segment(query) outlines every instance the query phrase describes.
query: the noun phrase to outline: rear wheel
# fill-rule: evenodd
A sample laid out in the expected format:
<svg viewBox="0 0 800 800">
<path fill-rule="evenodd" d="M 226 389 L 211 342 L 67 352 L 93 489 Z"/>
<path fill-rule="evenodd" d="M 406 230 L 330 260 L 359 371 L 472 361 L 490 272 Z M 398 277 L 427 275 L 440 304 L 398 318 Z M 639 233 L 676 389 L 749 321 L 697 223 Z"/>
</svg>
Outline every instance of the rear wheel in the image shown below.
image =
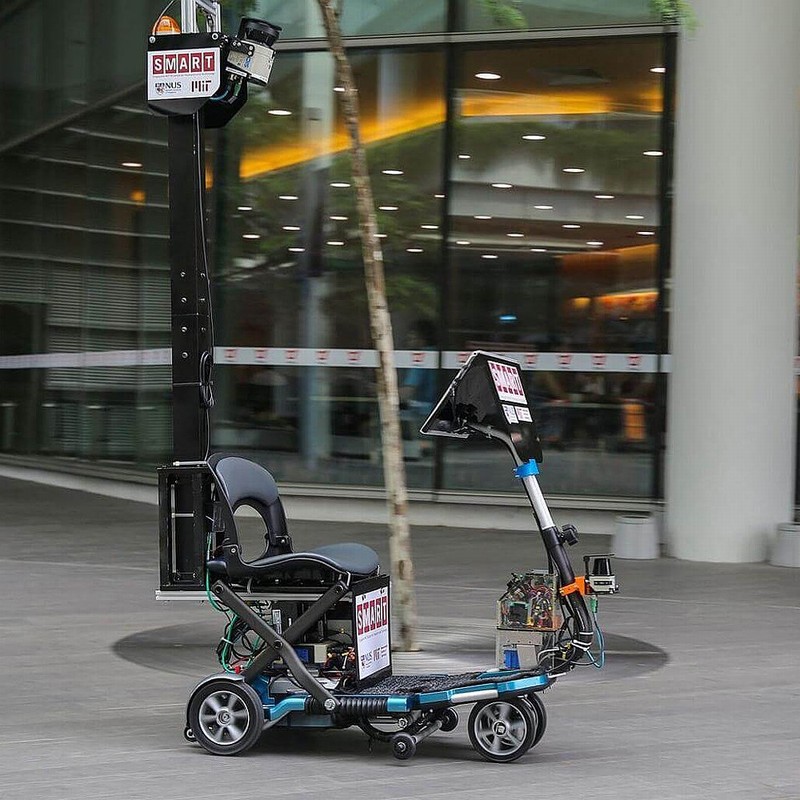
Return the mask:
<svg viewBox="0 0 800 800">
<path fill-rule="evenodd" d="M 468 730 L 471 742 L 478 753 L 487 760 L 495 762 L 509 762 L 518 759 L 531 747 L 537 732 L 538 724 L 537 716 L 532 706 L 526 699 L 518 698 L 485 700 L 476 704 L 471 712 L 468 723 Z"/>
<path fill-rule="evenodd" d="M 200 687 L 190 699 L 188 711 L 188 726 L 197 742 L 214 755 L 234 755 L 244 752 L 256 743 L 263 729 L 264 713 L 261 699 L 252 687 L 242 681 L 236 681 L 220 678 Z"/>
<path fill-rule="evenodd" d="M 547 725 L 547 713 L 543 702 L 537 693 L 529 693 L 525 698 L 531 705 L 537 717 L 537 730 L 530 748 L 535 747 L 544 735 Z"/>
</svg>

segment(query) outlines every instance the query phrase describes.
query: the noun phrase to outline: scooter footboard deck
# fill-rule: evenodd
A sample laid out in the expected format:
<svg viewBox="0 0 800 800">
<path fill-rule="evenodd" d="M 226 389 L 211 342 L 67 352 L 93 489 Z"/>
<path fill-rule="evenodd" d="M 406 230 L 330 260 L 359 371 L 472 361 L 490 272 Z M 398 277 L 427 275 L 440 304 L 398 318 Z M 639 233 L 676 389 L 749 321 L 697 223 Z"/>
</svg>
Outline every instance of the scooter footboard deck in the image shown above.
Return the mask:
<svg viewBox="0 0 800 800">
<path fill-rule="evenodd" d="M 553 682 L 545 673 L 517 672 L 472 672 L 455 675 L 440 674 L 418 675 L 395 675 L 387 677 L 371 687 L 362 690 L 350 696 L 387 697 L 390 712 L 475 702 L 480 700 L 524 694 L 545 689 Z"/>
</svg>

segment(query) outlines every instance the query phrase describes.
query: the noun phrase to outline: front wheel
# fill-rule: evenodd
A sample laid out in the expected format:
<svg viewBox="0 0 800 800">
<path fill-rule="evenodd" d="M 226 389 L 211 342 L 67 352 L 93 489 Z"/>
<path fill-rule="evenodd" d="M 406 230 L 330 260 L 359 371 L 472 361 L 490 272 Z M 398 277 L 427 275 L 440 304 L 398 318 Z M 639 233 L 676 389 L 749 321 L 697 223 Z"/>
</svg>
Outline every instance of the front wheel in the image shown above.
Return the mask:
<svg viewBox="0 0 800 800">
<path fill-rule="evenodd" d="M 476 751 L 487 760 L 495 762 L 510 762 L 519 758 L 531 747 L 537 732 L 538 724 L 537 716 L 528 700 L 517 698 L 485 700 L 476 704 L 471 712 L 468 722 L 469 737 Z"/>
<path fill-rule="evenodd" d="M 263 731 L 264 713 L 262 701 L 254 689 L 244 682 L 221 678 L 200 686 L 190 699 L 187 716 L 188 726 L 197 742 L 214 755 L 235 755 L 245 751 L 254 745 Z"/>
</svg>

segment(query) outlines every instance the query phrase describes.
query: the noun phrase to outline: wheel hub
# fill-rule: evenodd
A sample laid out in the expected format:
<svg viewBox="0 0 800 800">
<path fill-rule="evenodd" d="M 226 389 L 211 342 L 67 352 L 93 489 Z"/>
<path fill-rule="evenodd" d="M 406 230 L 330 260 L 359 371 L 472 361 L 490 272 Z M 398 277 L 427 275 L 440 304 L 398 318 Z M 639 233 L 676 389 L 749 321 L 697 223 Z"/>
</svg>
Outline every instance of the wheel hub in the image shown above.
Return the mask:
<svg viewBox="0 0 800 800">
<path fill-rule="evenodd" d="M 505 723 L 498 721 L 493 725 L 493 731 L 496 735 L 501 736 L 505 735 L 507 731 L 507 727 Z"/>
</svg>

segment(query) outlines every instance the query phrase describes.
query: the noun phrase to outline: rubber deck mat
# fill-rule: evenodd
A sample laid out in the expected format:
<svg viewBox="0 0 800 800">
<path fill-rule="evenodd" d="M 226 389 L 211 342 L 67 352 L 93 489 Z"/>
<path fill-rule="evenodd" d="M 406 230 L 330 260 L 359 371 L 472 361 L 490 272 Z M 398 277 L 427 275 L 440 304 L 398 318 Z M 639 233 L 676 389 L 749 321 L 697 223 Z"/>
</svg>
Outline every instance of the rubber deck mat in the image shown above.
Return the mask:
<svg viewBox="0 0 800 800">
<path fill-rule="evenodd" d="M 466 686 L 493 683 L 492 678 L 486 677 L 484 672 L 471 672 L 453 675 L 442 674 L 402 675 L 396 675 L 385 678 L 374 685 L 353 693 L 359 695 L 406 695 L 429 692 L 444 691 Z M 512 673 L 507 676 L 502 676 L 504 680 L 528 676 L 536 673 Z"/>
</svg>

